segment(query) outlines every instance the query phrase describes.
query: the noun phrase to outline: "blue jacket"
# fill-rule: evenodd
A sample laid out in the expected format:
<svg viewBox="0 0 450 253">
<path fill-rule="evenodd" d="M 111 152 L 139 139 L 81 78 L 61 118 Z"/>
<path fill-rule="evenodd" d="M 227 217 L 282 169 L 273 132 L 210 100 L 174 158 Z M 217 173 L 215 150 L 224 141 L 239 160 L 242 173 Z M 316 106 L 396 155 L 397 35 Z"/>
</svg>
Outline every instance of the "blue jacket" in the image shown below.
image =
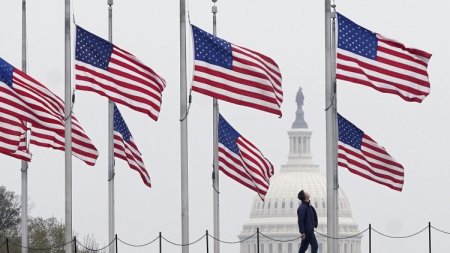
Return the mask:
<svg viewBox="0 0 450 253">
<path fill-rule="evenodd" d="M 300 205 L 297 210 L 298 222 L 299 229 L 301 234 L 303 234 L 306 232 L 314 231 L 314 228 L 316 228 L 318 224 L 318 221 L 316 212 L 313 206 L 308 202 L 302 202 Z"/>
</svg>

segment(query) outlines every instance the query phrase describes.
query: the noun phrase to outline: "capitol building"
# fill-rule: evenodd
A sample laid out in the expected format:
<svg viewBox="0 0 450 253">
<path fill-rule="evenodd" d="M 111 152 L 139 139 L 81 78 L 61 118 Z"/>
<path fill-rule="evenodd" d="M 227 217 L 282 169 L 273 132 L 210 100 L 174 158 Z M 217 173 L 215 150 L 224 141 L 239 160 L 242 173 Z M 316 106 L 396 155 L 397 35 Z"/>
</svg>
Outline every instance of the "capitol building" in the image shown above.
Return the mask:
<svg viewBox="0 0 450 253">
<path fill-rule="evenodd" d="M 289 151 L 287 163 L 280 168 L 270 180 L 270 187 L 264 202 L 256 195 L 253 202 L 249 219 L 238 236 L 240 240 L 250 237 L 259 227 L 260 253 L 297 253 L 300 246 L 300 239 L 292 240 L 300 237 L 297 221 L 297 209 L 300 203 L 296 196 L 302 188 L 311 195 L 311 203 L 317 211 L 318 225 L 316 232 L 327 234 L 327 220 L 326 177 L 324 172 L 319 167 L 313 163 L 310 146 L 312 132 L 305 121 L 302 107 L 304 98 L 301 87 L 296 95 L 297 106 L 296 117 L 291 129 L 287 131 L 289 138 Z M 343 191 L 339 190 L 338 197 L 339 237 L 347 237 L 359 233 L 358 226 L 353 220 L 349 201 Z M 343 240 L 339 240 L 340 253 L 361 253 L 361 235 Z M 240 253 L 257 253 L 256 235 L 240 243 Z M 315 233 L 319 246 L 319 253 L 327 253 L 327 238 Z M 310 252 L 310 246 L 306 252 Z"/>
</svg>

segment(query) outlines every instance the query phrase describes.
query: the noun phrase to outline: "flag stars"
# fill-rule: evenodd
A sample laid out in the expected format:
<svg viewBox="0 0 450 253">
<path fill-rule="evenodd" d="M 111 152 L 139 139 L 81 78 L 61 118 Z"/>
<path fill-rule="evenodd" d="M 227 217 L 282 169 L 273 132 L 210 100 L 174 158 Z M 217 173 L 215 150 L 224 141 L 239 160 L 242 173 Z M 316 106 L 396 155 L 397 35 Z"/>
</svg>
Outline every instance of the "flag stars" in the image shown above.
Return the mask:
<svg viewBox="0 0 450 253">
<path fill-rule="evenodd" d="M 86 63 L 103 69 L 107 69 L 112 52 L 113 47 L 111 43 L 77 26 L 77 30 L 76 55 L 76 60 L 81 61 Z"/>
<path fill-rule="evenodd" d="M 340 48 L 371 59 L 375 59 L 378 40 L 375 34 L 368 30 L 364 28 L 359 26 L 350 20 L 338 13 L 338 27 L 339 25 L 338 34 L 338 48 Z"/>
<path fill-rule="evenodd" d="M 211 64 L 220 66 L 226 68 L 231 69 L 232 65 L 232 52 L 230 43 L 226 42 L 226 41 L 212 35 L 194 26 L 192 26 L 193 33 L 194 37 L 195 51 L 195 56 L 196 60 L 204 61 Z"/>
</svg>

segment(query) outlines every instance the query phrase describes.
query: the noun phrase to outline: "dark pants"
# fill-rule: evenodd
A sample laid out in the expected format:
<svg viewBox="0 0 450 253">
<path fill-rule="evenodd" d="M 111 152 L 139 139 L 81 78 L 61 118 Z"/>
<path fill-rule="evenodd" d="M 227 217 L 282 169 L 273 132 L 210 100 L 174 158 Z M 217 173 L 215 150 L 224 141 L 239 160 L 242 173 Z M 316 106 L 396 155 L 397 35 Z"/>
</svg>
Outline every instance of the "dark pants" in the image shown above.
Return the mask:
<svg viewBox="0 0 450 253">
<path fill-rule="evenodd" d="M 312 249 L 311 248 L 311 253 L 317 253 L 318 249 L 318 244 L 315 236 L 314 231 L 307 231 L 309 232 L 305 232 L 305 238 L 301 241 L 301 245 L 299 251 L 299 253 L 305 253 L 308 248 L 309 244 L 311 245 Z"/>
</svg>

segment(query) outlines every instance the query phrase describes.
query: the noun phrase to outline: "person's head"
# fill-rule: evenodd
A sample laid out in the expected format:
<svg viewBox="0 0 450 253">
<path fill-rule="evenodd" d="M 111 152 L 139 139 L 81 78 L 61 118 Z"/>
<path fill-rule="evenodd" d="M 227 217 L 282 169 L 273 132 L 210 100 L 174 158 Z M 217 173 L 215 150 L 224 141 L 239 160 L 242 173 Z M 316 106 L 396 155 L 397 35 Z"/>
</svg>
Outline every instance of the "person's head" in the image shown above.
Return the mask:
<svg viewBox="0 0 450 253">
<path fill-rule="evenodd" d="M 309 193 L 308 193 L 303 190 L 301 190 L 298 194 L 298 199 L 302 201 L 303 202 L 309 202 L 310 197 Z"/>
</svg>

